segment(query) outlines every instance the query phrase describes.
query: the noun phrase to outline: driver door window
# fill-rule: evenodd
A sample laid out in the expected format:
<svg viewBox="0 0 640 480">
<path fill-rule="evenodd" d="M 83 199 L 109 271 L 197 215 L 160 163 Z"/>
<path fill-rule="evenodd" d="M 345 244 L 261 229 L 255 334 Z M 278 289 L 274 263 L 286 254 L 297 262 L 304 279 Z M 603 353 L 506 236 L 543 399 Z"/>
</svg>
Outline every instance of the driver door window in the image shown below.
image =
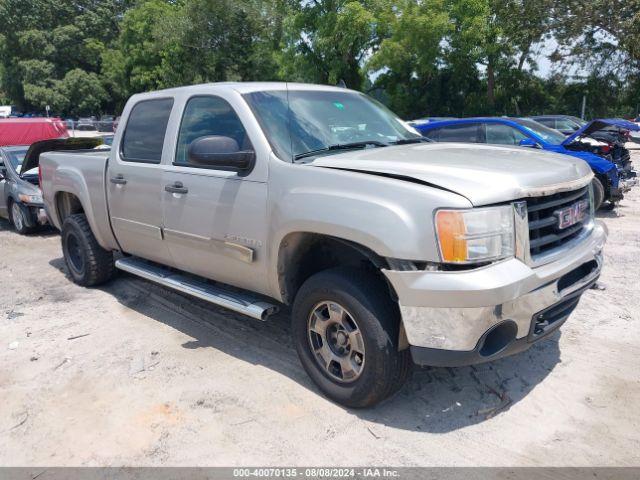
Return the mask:
<svg viewBox="0 0 640 480">
<path fill-rule="evenodd" d="M 174 165 L 191 166 L 188 157 L 188 149 L 191 143 L 199 138 L 207 136 L 222 136 L 234 139 L 241 150 L 251 150 L 252 147 L 243 124 L 229 103 L 220 97 L 208 96 L 192 97 L 186 105 L 179 132 Z"/>
<path fill-rule="evenodd" d="M 428 137 L 440 142 L 452 142 L 475 143 L 479 143 L 479 137 L 478 132 L 479 128 L 479 124 L 475 123 L 452 125 L 439 129 L 437 136 L 437 140 L 429 135 L 430 132 L 426 132 Z"/>
</svg>

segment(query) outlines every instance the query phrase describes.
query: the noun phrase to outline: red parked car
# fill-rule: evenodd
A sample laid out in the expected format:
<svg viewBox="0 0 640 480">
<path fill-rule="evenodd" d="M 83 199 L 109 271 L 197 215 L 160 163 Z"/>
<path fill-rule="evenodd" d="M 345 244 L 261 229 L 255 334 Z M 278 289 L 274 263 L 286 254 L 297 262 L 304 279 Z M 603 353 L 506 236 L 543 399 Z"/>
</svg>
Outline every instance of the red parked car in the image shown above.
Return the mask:
<svg viewBox="0 0 640 480">
<path fill-rule="evenodd" d="M 22 145 L 27 146 L 37 141 L 60 138 L 68 138 L 69 136 L 66 124 L 60 118 L 10 118 L 6 119 L 0 119 L 0 146 L 7 146 Z"/>
</svg>

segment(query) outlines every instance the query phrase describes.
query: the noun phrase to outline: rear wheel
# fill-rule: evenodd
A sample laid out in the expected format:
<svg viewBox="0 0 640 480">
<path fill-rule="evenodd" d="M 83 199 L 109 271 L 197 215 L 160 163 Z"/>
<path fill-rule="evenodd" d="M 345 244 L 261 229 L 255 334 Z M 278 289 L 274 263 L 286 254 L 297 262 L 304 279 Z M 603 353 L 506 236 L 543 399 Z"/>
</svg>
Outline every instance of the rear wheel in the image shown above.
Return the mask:
<svg viewBox="0 0 640 480">
<path fill-rule="evenodd" d="M 605 195 L 605 191 L 604 187 L 602 183 L 598 178 L 594 177 L 592 181 L 593 189 L 594 209 L 597 210 L 601 207 L 604 200 Z"/>
<path fill-rule="evenodd" d="M 411 362 L 409 350 L 398 351 L 399 314 L 388 293 L 375 277 L 360 270 L 348 268 L 337 268 L 318 273 L 306 281 L 300 289 L 294 302 L 292 316 L 292 328 L 297 351 L 303 366 L 311 378 L 328 397 L 345 406 L 359 408 L 373 406 L 399 390 L 410 373 Z"/>
<path fill-rule="evenodd" d="M 10 216 L 10 220 L 14 227 L 17 233 L 24 235 L 31 233 L 36 229 L 29 226 L 28 215 L 30 214 L 28 210 L 17 202 L 12 202 L 9 208 Z"/>
<path fill-rule="evenodd" d="M 113 254 L 100 246 L 94 236 L 84 214 L 74 214 L 65 219 L 62 227 L 61 238 L 64 258 L 70 274 L 74 282 L 83 286 L 95 286 L 106 282 L 112 278 L 115 272 Z"/>
</svg>

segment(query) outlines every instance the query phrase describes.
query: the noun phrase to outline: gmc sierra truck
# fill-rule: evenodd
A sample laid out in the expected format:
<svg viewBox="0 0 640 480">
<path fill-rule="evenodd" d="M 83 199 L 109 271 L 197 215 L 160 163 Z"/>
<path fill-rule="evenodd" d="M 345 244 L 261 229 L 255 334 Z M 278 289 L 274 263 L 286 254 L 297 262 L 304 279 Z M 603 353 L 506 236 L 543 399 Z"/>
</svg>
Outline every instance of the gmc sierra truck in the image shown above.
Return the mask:
<svg viewBox="0 0 640 480">
<path fill-rule="evenodd" d="M 590 168 L 583 161 L 524 148 L 429 142 L 382 105 L 360 93 L 342 88 L 286 83 L 224 83 L 185 87 L 136 95 L 128 101 L 110 151 L 47 152 L 39 160 L 44 205 L 51 221 L 61 232 L 62 248 L 71 278 L 87 288 L 109 281 L 118 269 L 265 322 L 283 304 L 291 307 L 292 335 L 303 367 L 322 391 L 333 400 L 351 407 L 373 406 L 401 388 L 413 365 L 460 366 L 492 360 L 523 351 L 552 333 L 570 316 L 584 291 L 593 285 L 600 274 L 606 230 L 594 217 Z"/>
</svg>

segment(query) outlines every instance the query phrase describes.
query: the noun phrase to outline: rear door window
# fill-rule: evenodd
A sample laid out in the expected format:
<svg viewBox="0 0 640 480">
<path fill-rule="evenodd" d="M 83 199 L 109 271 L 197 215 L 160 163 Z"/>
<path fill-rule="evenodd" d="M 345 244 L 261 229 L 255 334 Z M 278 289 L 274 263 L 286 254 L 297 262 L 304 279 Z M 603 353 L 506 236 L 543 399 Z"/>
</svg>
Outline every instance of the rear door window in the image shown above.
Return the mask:
<svg viewBox="0 0 640 480">
<path fill-rule="evenodd" d="M 556 126 L 555 128 L 561 131 L 577 131 L 580 127 L 579 125 L 571 120 L 567 119 L 561 119 L 557 121 Z"/>
<path fill-rule="evenodd" d="M 554 119 L 550 119 L 547 118 L 543 119 L 538 119 L 534 120 L 548 127 L 552 128 L 556 128 L 556 120 Z"/>
<path fill-rule="evenodd" d="M 437 141 L 444 142 L 452 142 L 475 143 L 479 143 L 479 138 L 478 131 L 479 123 L 470 123 L 468 124 L 451 125 L 439 129 Z M 428 132 L 427 136 L 431 138 Z"/>
<path fill-rule="evenodd" d="M 129 162 L 160 163 L 165 136 L 169 119 L 173 104 L 173 99 L 169 98 L 142 101 L 134 106 L 129 116 L 123 136 L 121 151 L 122 159 Z"/>
</svg>

